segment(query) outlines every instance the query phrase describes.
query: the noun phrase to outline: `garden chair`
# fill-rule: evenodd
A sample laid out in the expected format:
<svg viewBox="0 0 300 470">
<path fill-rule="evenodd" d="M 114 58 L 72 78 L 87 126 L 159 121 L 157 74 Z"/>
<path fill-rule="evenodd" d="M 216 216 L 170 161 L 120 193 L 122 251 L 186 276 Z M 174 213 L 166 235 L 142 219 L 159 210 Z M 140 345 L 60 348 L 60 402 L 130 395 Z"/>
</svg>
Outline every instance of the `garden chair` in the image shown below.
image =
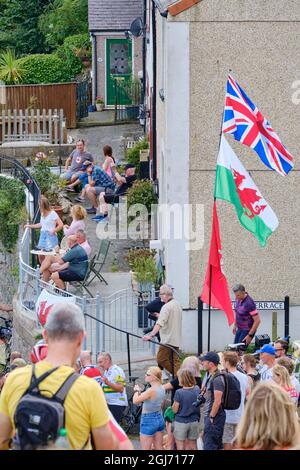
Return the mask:
<svg viewBox="0 0 300 470">
<path fill-rule="evenodd" d="M 96 255 L 94 255 L 90 260 L 88 264 L 88 268 L 85 276 L 83 280 L 81 281 L 70 281 L 68 284 L 78 288 L 82 291 L 84 289 L 86 290 L 91 297 L 93 297 L 93 295 L 89 289 L 87 287 L 90 283 L 89 279 L 91 275 L 96 276 L 94 269 L 93 271 L 94 260 L 95 262 Z"/>
<path fill-rule="evenodd" d="M 98 252 L 94 257 L 94 260 L 92 268 L 92 273 L 93 273 L 89 278 L 86 284 L 88 287 L 92 281 L 97 277 L 100 281 L 106 283 L 104 284 L 108 285 L 107 281 L 104 278 L 101 273 L 101 271 L 106 260 L 110 245 L 110 241 L 106 239 L 102 239 L 104 240 L 101 240 Z"/>
</svg>

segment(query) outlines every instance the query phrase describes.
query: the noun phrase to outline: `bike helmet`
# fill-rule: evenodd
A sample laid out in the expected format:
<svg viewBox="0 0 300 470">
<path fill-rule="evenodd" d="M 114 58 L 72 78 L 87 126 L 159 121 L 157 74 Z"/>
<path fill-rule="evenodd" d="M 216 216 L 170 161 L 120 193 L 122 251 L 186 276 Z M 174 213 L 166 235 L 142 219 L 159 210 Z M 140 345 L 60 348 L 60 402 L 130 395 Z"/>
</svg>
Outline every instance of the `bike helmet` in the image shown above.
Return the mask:
<svg viewBox="0 0 300 470">
<path fill-rule="evenodd" d="M 46 358 L 48 350 L 48 345 L 43 341 L 45 340 L 42 340 L 37 343 L 37 344 L 33 346 L 31 353 L 31 362 L 34 364 Z"/>
</svg>

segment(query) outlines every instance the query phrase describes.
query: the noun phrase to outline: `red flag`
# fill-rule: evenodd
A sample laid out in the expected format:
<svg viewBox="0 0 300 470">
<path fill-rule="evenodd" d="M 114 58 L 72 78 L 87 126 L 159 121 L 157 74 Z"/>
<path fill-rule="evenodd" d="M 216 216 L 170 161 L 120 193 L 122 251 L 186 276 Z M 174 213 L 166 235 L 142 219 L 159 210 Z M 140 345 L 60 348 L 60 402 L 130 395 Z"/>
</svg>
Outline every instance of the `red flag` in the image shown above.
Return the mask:
<svg viewBox="0 0 300 470">
<path fill-rule="evenodd" d="M 209 305 L 210 274 L 210 271 L 212 276 L 211 283 L 211 306 L 219 309 L 225 312 L 227 317 L 229 326 L 234 322 L 234 315 L 231 300 L 229 294 L 227 281 L 225 276 L 222 271 L 221 264 L 221 260 L 222 256 L 221 251 L 221 243 L 218 218 L 216 204 L 215 200 L 213 210 L 213 220 L 211 241 L 209 258 L 207 270 L 204 284 L 201 296 L 202 301 Z M 213 268 L 210 270 L 210 265 Z"/>
</svg>

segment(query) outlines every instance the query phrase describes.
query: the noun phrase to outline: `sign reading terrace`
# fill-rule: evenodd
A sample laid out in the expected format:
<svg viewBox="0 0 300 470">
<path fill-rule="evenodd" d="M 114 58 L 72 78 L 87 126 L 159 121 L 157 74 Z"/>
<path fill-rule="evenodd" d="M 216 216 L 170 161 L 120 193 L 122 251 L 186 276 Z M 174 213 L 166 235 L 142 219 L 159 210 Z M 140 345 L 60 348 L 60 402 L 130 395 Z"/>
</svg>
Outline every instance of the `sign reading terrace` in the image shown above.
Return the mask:
<svg viewBox="0 0 300 470">
<path fill-rule="evenodd" d="M 259 310 L 284 310 L 284 301 L 255 301 L 256 307 Z M 203 308 L 204 310 L 208 310 L 208 306 L 207 304 L 203 304 Z M 232 301 L 232 306 L 234 309 L 235 303 L 235 301 Z M 218 310 L 215 308 L 211 307 L 211 310 Z"/>
</svg>

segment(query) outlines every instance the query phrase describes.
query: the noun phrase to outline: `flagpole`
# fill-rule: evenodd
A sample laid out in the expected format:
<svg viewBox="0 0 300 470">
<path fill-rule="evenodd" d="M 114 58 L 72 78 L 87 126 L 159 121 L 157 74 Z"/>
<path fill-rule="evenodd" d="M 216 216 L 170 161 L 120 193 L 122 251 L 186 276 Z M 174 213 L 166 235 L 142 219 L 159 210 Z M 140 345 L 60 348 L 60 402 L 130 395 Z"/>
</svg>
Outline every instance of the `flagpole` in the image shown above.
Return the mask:
<svg viewBox="0 0 300 470">
<path fill-rule="evenodd" d="M 209 296 L 208 321 L 208 337 L 207 346 L 207 350 L 210 351 L 210 338 L 211 320 L 211 296 L 212 278 L 212 266 L 210 263 L 210 273 L 209 292 Z"/>
<path fill-rule="evenodd" d="M 208 315 L 208 332 L 207 349 L 209 352 L 210 348 L 210 340 L 211 320 L 211 297 L 212 277 L 212 265 L 210 265 L 210 275 L 209 292 L 209 296 Z M 219 137 L 218 154 L 219 154 L 221 143 L 222 136 L 223 132 L 222 133 L 223 128 L 224 114 L 224 107 L 223 112 L 221 118 L 221 123 Z M 229 75 L 232 71 L 231 68 L 230 70 L 229 68 Z M 215 203 L 216 199 L 214 196 L 214 201 Z"/>
</svg>

